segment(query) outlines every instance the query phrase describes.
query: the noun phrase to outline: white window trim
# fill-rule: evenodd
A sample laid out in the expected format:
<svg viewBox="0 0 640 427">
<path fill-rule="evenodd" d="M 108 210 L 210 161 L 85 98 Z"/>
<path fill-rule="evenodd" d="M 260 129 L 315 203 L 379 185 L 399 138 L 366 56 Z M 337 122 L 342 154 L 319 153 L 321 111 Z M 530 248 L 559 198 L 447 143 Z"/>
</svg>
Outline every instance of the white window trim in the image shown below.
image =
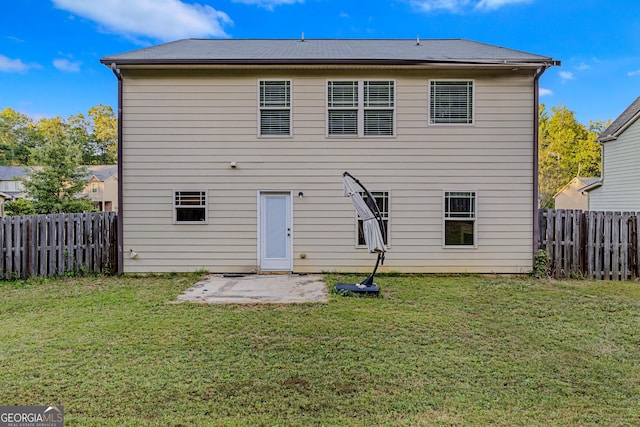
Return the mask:
<svg viewBox="0 0 640 427">
<path fill-rule="evenodd" d="M 441 230 L 442 236 L 442 249 L 452 249 L 456 250 L 463 249 L 478 249 L 478 223 L 479 191 L 466 188 L 464 189 L 447 189 L 442 191 L 442 226 Z M 475 199 L 474 219 L 466 218 L 446 218 L 446 194 L 451 192 L 463 192 L 474 193 Z M 474 245 L 446 245 L 445 238 L 445 225 L 446 221 L 468 221 L 471 220 L 474 222 Z"/>
<path fill-rule="evenodd" d="M 208 224 L 208 216 L 209 212 L 208 203 L 208 191 L 204 189 L 173 189 L 171 193 L 172 199 L 173 220 L 173 224 L 182 225 L 204 224 Z M 205 212 L 204 221 L 177 221 L 177 208 L 181 206 L 176 205 L 176 201 L 175 200 L 177 192 L 203 192 L 205 200 L 203 205 Z"/>
<path fill-rule="evenodd" d="M 382 78 L 360 79 L 336 78 L 325 80 L 325 109 L 326 113 L 325 128 L 325 134 L 327 138 L 339 138 L 343 139 L 354 138 L 372 138 L 376 139 L 385 138 L 396 138 L 397 126 L 396 110 L 397 102 L 397 84 L 396 79 Z M 370 82 L 373 81 L 384 81 L 393 82 L 393 107 L 364 107 L 364 82 Z M 328 90 L 329 82 L 347 82 L 357 82 L 358 86 L 358 103 L 357 107 L 329 107 Z M 364 111 L 366 110 L 392 110 L 393 130 L 391 135 L 364 135 Z M 329 111 L 333 109 L 338 110 L 348 110 L 357 109 L 357 134 L 329 134 Z"/>
<path fill-rule="evenodd" d="M 391 216 L 392 212 L 391 205 L 391 201 L 392 195 L 390 190 L 370 190 L 370 193 L 387 193 L 387 205 L 388 209 L 386 217 L 382 218 L 387 220 L 386 232 L 387 236 L 385 245 L 387 249 L 391 248 L 391 235 Z M 359 218 L 357 212 L 355 214 L 355 249 L 367 249 L 366 245 L 359 244 L 358 234 L 359 232 L 358 228 L 358 224 Z M 362 191 L 359 192 L 362 193 Z"/>
<path fill-rule="evenodd" d="M 293 126 L 294 128 L 293 119 L 293 83 L 292 79 L 286 78 L 261 78 L 257 80 L 257 122 L 257 137 L 270 139 L 277 138 L 293 138 Z M 268 82 L 271 81 L 278 81 L 289 82 L 289 107 L 261 107 L 260 102 L 260 86 L 261 82 Z M 288 109 L 289 111 L 289 120 L 290 126 L 288 135 L 265 135 L 261 134 L 261 112 L 263 109 L 267 110 L 272 109 L 277 110 Z"/>
<path fill-rule="evenodd" d="M 475 126 L 476 119 L 476 115 L 475 111 L 477 102 L 476 97 L 476 83 L 475 79 L 458 79 L 445 78 L 441 79 L 429 79 L 427 85 L 428 83 L 427 118 L 427 122 L 429 126 Z M 431 82 L 472 82 L 472 98 L 471 119 L 471 123 L 436 123 L 432 122 L 431 117 L 431 99 L 432 95 L 431 90 Z"/>
</svg>

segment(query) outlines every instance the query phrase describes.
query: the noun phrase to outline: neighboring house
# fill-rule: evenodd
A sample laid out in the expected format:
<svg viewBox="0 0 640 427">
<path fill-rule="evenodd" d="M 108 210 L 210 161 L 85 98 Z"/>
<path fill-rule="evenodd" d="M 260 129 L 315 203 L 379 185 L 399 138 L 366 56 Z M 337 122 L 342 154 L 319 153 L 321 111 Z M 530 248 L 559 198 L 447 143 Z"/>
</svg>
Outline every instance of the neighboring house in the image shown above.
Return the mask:
<svg viewBox="0 0 640 427">
<path fill-rule="evenodd" d="M 554 205 L 555 209 L 564 209 L 589 210 L 589 194 L 583 191 L 584 188 L 598 182 L 600 178 L 575 177 L 569 182 L 563 188 L 554 195 Z"/>
<path fill-rule="evenodd" d="M 117 165 L 92 165 L 86 167 L 90 174 L 88 180 L 89 181 L 80 195 L 88 197 L 95 202 L 95 209 L 103 211 L 118 211 L 118 205 Z M 0 192 L 7 194 L 12 200 L 26 197 L 21 179 L 28 177 L 31 170 L 40 166 L 0 166 Z"/>
<path fill-rule="evenodd" d="M 21 166 L 0 166 L 0 191 L 8 195 L 13 199 L 22 198 L 24 197 L 24 188 L 20 179 L 28 176 L 29 167 Z"/>
<path fill-rule="evenodd" d="M 87 167 L 91 174 L 90 180 L 82 193 L 95 202 L 95 208 L 100 211 L 118 211 L 118 190 L 117 165 L 93 165 Z"/>
<path fill-rule="evenodd" d="M 589 209 L 597 211 L 640 211 L 640 163 L 640 111 L 640 96 L 598 137 L 597 141 L 602 143 L 602 178 L 582 190 L 589 193 Z"/>
<path fill-rule="evenodd" d="M 212 272 L 286 271 L 305 272 L 368 272 L 376 258 L 366 250 L 350 199 L 343 197 L 342 173 L 347 170 L 362 181 L 374 194 L 386 220 L 388 251 L 382 271 L 437 272 L 523 273 L 532 269 L 536 204 L 537 100 L 539 78 L 547 67 L 560 64 L 552 58 L 466 40 L 202 40 L 188 39 L 101 58 L 118 78 L 120 139 L 121 243 L 124 272 L 208 270 Z"/>
</svg>

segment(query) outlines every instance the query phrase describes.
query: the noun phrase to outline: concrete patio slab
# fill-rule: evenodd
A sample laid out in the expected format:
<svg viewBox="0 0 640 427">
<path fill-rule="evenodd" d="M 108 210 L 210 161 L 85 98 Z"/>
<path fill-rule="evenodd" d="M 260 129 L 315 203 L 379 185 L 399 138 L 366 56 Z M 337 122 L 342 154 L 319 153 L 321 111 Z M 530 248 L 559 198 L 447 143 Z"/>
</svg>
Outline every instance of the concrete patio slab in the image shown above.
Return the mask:
<svg viewBox="0 0 640 427">
<path fill-rule="evenodd" d="M 177 302 L 184 302 L 189 301 L 193 302 L 218 304 L 269 303 L 287 303 L 326 302 L 328 293 L 326 284 L 320 275 L 299 275 L 295 274 L 279 275 L 237 275 L 233 274 L 223 275 L 213 274 L 198 282 L 177 297 Z"/>
</svg>

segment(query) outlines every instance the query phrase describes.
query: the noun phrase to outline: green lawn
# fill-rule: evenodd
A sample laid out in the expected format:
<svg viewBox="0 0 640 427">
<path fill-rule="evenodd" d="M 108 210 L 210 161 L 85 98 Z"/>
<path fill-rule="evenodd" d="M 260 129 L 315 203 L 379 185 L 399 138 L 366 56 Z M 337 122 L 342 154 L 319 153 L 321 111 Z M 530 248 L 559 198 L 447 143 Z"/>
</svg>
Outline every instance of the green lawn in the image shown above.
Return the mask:
<svg viewBox="0 0 640 427">
<path fill-rule="evenodd" d="M 533 279 L 474 276 L 379 276 L 382 298 L 351 298 L 332 295 L 326 304 L 228 306 L 169 303 L 199 277 L 195 275 L 158 275 L 146 277 L 92 277 L 0 283 L 0 405 L 64 405 L 66 426 L 356 425 L 405 425 L 634 426 L 640 424 L 640 283 L 630 282 L 537 281 Z M 346 278 L 328 275 L 329 284 Z"/>
</svg>

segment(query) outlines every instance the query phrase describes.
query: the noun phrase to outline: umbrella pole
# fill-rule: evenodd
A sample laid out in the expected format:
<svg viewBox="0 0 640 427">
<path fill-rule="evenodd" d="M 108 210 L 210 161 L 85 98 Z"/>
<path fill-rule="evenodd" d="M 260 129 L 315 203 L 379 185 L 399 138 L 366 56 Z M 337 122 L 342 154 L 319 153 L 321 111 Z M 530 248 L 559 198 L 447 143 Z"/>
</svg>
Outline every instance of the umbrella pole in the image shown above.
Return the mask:
<svg viewBox="0 0 640 427">
<path fill-rule="evenodd" d="M 375 285 L 374 281 L 374 277 L 378 267 L 380 264 L 381 260 L 383 257 L 383 253 L 378 253 L 377 261 L 373 270 L 369 277 L 362 282 L 361 281 L 360 285 L 368 287 L 374 286 Z"/>
</svg>

